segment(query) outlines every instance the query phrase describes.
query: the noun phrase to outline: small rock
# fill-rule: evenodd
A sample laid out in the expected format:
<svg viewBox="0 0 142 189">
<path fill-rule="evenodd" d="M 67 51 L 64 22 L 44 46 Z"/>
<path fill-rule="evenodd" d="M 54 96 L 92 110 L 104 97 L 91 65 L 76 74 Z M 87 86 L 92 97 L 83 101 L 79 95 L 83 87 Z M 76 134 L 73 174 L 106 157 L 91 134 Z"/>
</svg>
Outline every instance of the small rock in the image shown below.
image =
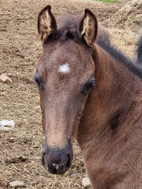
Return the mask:
<svg viewBox="0 0 142 189">
<path fill-rule="evenodd" d="M 14 163 L 13 164 L 20 162 L 18 161 L 20 160 L 16 157 L 11 158 L 5 159 L 5 163 L 8 164 Z"/>
<path fill-rule="evenodd" d="M 22 161 L 20 162 L 24 162 L 27 161 L 27 158 L 23 156 L 19 156 L 18 159 Z"/>
<path fill-rule="evenodd" d="M 13 181 L 9 183 L 9 186 L 12 187 L 16 188 L 21 187 L 26 187 L 26 184 L 22 181 Z"/>
<path fill-rule="evenodd" d="M 14 141 L 14 139 L 15 138 L 11 137 L 9 138 L 9 142 L 13 143 Z"/>
<path fill-rule="evenodd" d="M 91 184 L 89 178 L 83 178 L 82 180 L 82 184 L 85 188 L 89 186 L 91 186 Z"/>
<path fill-rule="evenodd" d="M 14 129 L 15 123 L 13 120 L 1 120 L 0 123 L 0 130 L 5 130 L 6 131 Z"/>
<path fill-rule="evenodd" d="M 20 157 L 15 157 L 6 159 L 5 162 L 6 164 L 10 164 L 13 163 L 13 164 L 27 161 L 28 159 L 29 158 L 22 156 L 18 156 Z"/>
<path fill-rule="evenodd" d="M 33 145 L 34 148 L 39 148 L 39 143 L 37 142 L 36 141 Z"/>
<path fill-rule="evenodd" d="M 6 75 L 5 74 L 1 74 L 0 76 L 0 80 L 6 83 L 8 83 L 12 84 L 13 83 L 11 79 Z"/>
</svg>

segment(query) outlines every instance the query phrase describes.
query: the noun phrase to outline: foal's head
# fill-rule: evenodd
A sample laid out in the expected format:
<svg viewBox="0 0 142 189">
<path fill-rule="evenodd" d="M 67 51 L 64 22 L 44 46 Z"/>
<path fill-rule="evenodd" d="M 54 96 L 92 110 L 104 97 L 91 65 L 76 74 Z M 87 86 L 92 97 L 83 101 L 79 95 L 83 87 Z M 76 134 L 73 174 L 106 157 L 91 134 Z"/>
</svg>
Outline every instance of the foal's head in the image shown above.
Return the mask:
<svg viewBox="0 0 142 189">
<path fill-rule="evenodd" d="M 95 80 L 94 76 L 95 66 L 92 57 L 92 47 L 97 35 L 97 21 L 95 16 L 90 11 L 86 9 L 83 18 L 78 21 L 70 21 L 61 27 L 57 27 L 57 23 L 51 11 L 51 7 L 47 6 L 39 13 L 38 20 L 38 32 L 43 44 L 43 52 L 37 66 L 37 70 L 35 76 L 35 80 L 38 84 L 40 96 L 40 104 L 42 112 L 42 124 L 46 138 L 42 156 L 42 163 L 51 173 L 58 174 L 62 174 L 70 167 L 73 155 L 72 148 L 72 140 L 76 135 L 81 115 L 84 108 L 87 97 L 89 93 L 95 84 Z"/>
</svg>

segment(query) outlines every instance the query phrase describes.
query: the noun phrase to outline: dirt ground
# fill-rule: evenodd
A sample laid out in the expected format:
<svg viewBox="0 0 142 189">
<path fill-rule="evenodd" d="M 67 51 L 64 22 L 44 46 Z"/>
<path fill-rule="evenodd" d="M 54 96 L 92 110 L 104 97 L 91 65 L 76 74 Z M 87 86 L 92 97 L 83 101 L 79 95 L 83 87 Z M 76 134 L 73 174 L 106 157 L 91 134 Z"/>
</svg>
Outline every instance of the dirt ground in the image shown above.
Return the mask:
<svg viewBox="0 0 142 189">
<path fill-rule="evenodd" d="M 37 62 L 39 58 L 42 49 L 40 43 L 37 39 L 36 22 L 38 12 L 46 5 L 50 4 L 55 15 L 64 14 L 82 14 L 85 8 L 89 8 L 97 15 L 99 22 L 108 27 L 111 37 L 113 43 L 127 55 L 131 56 L 135 56 L 135 47 L 137 39 L 141 33 L 142 19 L 142 13 L 138 3 L 137 8 L 124 15 L 126 17 L 121 19 L 117 23 L 117 14 L 121 16 L 122 7 L 126 6 L 127 0 L 122 0 L 118 3 L 111 4 L 93 1 L 94 0 L 68 0 L 64 1 L 52 0 L 20 0 L 0 0 L 0 74 L 4 73 L 11 78 L 13 84 L 10 84 L 0 81 L 0 120 L 15 120 L 15 128 L 11 131 L 0 131 L 0 189 L 9 188 L 9 182 L 19 180 L 24 181 L 27 189 L 62 189 L 80 189 L 84 187 L 81 184 L 82 178 L 86 175 L 80 150 L 76 142 L 74 145 L 74 158 L 70 169 L 64 176 L 54 176 L 49 174 L 41 165 L 41 157 L 42 147 L 44 143 L 44 137 L 41 126 L 41 116 L 40 112 L 38 91 L 36 85 L 33 80 Z M 136 14 L 138 21 L 137 21 L 135 16 L 132 17 L 132 12 Z M 130 19 L 126 19 L 131 15 Z"/>
</svg>

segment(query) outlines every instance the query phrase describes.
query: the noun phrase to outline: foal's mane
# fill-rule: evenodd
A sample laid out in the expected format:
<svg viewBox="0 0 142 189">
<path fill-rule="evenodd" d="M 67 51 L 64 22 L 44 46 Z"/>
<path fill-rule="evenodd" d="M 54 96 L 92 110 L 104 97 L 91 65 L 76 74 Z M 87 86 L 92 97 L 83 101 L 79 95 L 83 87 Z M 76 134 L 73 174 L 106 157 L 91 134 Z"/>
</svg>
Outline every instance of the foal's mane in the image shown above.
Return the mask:
<svg viewBox="0 0 142 189">
<path fill-rule="evenodd" d="M 99 40 L 98 38 L 97 44 L 102 48 L 109 54 L 121 63 L 125 65 L 126 65 L 126 68 L 127 66 L 129 70 L 140 78 L 142 79 L 142 67 L 138 64 L 134 64 L 130 58 L 126 56 L 119 50 L 111 44 L 105 41 L 100 38 Z"/>
<path fill-rule="evenodd" d="M 57 20 L 58 25 L 58 29 L 50 36 L 45 40 L 44 44 L 45 44 L 49 41 L 55 41 L 59 39 L 66 41 L 69 40 L 73 40 L 78 43 L 84 44 L 85 46 L 85 41 L 83 41 L 79 34 L 79 24 L 81 20 L 81 18 L 79 15 L 77 18 L 71 17 L 72 18 L 66 17 L 59 17 Z M 119 50 L 112 45 L 109 41 L 109 39 L 104 38 L 104 36 L 99 35 L 98 39 L 97 40 L 97 44 L 113 57 L 119 61 L 121 63 L 127 66 L 129 70 L 140 78 L 142 79 L 142 67 L 138 64 L 134 64 L 131 59 L 126 56 Z M 104 34 L 105 36 L 105 31 Z"/>
</svg>

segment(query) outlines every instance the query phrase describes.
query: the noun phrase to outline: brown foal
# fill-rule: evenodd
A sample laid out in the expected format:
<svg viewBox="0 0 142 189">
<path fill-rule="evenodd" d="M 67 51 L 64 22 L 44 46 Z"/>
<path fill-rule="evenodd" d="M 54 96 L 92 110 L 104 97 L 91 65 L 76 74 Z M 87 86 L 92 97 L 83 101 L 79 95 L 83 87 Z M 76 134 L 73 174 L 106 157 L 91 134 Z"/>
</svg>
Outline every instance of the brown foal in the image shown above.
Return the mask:
<svg viewBox="0 0 142 189">
<path fill-rule="evenodd" d="M 83 17 L 75 19 L 61 20 L 57 21 L 51 11 L 51 7 L 48 5 L 38 14 L 38 31 L 43 47 L 43 52 L 38 63 L 35 79 L 39 87 L 40 103 L 42 114 L 42 124 L 46 138 L 42 156 L 42 163 L 52 174 L 62 174 L 67 171 L 71 164 L 73 155 L 72 146 L 73 139 L 76 138 L 82 151 L 86 168 L 91 184 L 94 189 L 142 189 L 142 70 L 138 64 L 134 65 L 129 59 L 111 45 L 105 34 L 99 30 L 96 16 L 90 10 L 86 9 Z M 141 60 L 142 54 L 139 49 L 139 60 Z"/>
</svg>

